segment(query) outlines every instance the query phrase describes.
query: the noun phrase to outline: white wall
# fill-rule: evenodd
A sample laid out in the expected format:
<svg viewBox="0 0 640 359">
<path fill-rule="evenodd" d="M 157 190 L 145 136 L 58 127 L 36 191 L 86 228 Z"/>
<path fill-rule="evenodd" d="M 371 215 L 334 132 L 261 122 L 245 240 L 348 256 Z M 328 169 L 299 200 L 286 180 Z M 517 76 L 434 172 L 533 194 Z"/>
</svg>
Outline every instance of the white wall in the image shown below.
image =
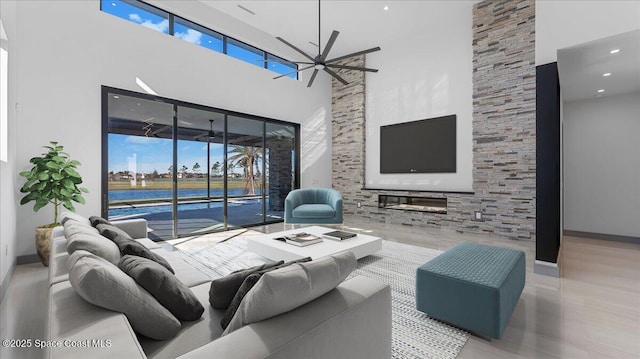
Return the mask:
<svg viewBox="0 0 640 359">
<path fill-rule="evenodd" d="M 17 6 L 17 22 L 20 46 L 17 61 L 17 101 L 20 107 L 17 129 L 17 166 L 19 171 L 28 168 L 28 159 L 43 152 L 42 146 L 53 140 L 60 142 L 71 156 L 82 163 L 79 169 L 90 192 L 86 197 L 87 205 L 78 205 L 77 211 L 85 216 L 100 213 L 101 166 L 100 162 L 101 120 L 100 86 L 105 85 L 142 92 L 135 82 L 137 76 L 161 96 L 294 122 L 302 123 L 302 155 L 303 161 L 302 186 L 331 186 L 331 114 L 330 82 L 325 78 L 318 78 L 312 89 L 306 89 L 306 82 L 287 79 L 273 80 L 274 73 L 151 30 L 100 11 L 98 1 L 18 1 Z M 174 2 L 155 2 L 168 9 L 218 30 L 248 41 L 254 36 L 259 40 L 265 38 L 263 34 L 195 1 Z M 33 234 L 35 226 L 53 221 L 52 207 L 34 213 L 30 206 L 17 206 L 18 255 L 34 253 Z M 264 47 L 269 51 L 276 46 L 271 43 Z"/>
<path fill-rule="evenodd" d="M 16 183 L 16 142 L 15 138 L 16 130 L 16 114 L 12 105 L 5 108 L 0 109 L 8 114 L 7 123 L 7 143 L 0 143 L 0 146 L 7 146 L 7 162 L 0 160 L 0 285 L 6 285 L 9 273 L 16 263 L 17 236 L 16 235 L 16 203 L 18 199 L 17 192 L 19 187 Z M 6 33 L 6 38 L 0 39 L 2 48 L 8 51 L 8 64 L 12 67 L 16 64 L 15 40 L 16 36 L 15 27 L 15 3 L 0 1 L 0 21 Z M 16 79 L 15 72 L 9 72 L 8 77 L 0 80 L 8 80 L 8 104 L 15 102 L 15 89 Z"/>
<path fill-rule="evenodd" d="M 536 22 L 535 26 L 536 36 L 535 50 L 536 54 L 536 66 L 557 61 L 557 50 L 640 28 L 640 1 L 581 1 L 537 0 L 536 5 Z"/>
<path fill-rule="evenodd" d="M 564 105 L 564 229 L 568 230 L 625 236 L 640 237 L 640 142 L 637 137 L 640 132 L 640 91 L 636 93 L 568 103 Z"/>
<path fill-rule="evenodd" d="M 392 15 L 400 17 L 395 23 L 406 23 L 410 26 L 390 28 L 387 36 L 379 39 L 382 51 L 367 57 L 367 67 L 385 69 L 378 74 L 366 74 L 366 186 L 370 188 L 458 191 L 472 191 L 472 173 L 473 160 L 472 143 L 472 12 L 474 1 L 416 2 L 403 2 L 403 7 L 396 6 Z M 379 166 L 380 150 L 380 126 L 441 116 L 457 114 L 457 172 L 452 174 L 380 174 Z"/>
</svg>

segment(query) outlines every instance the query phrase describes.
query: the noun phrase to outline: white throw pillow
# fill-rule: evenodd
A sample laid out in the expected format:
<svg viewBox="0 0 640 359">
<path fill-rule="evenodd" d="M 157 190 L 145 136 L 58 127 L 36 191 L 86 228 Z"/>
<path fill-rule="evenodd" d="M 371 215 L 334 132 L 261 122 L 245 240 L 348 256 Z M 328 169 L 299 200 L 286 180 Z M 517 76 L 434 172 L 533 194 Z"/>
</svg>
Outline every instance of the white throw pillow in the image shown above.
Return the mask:
<svg viewBox="0 0 640 359">
<path fill-rule="evenodd" d="M 60 223 L 64 225 L 66 223 L 71 220 L 79 223 L 91 226 L 89 219 L 76 213 L 72 212 L 62 212 L 60 216 Z"/>
<path fill-rule="evenodd" d="M 117 266 L 121 257 L 119 248 L 114 242 L 104 237 L 97 233 L 89 233 L 79 232 L 67 237 L 67 252 L 71 254 L 78 250 L 85 250 L 110 262 Z"/>
<path fill-rule="evenodd" d="M 228 334 L 248 324 L 267 319 L 292 310 L 309 302 L 325 294 L 340 284 L 356 268 L 356 259 L 353 253 L 348 251 L 304 263 L 299 263 L 265 273 L 255 286 L 249 291 L 242 301 L 237 311 L 223 335 Z"/>
</svg>

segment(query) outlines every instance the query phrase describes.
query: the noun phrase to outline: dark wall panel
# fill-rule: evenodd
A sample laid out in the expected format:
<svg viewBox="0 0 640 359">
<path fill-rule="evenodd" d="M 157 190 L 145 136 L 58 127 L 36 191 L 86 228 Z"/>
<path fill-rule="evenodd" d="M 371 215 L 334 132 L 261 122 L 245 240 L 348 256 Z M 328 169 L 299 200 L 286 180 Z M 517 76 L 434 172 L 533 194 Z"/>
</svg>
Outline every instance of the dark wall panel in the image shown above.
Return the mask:
<svg viewBox="0 0 640 359">
<path fill-rule="evenodd" d="M 536 260 L 557 263 L 557 259 L 560 245 L 561 219 L 560 158 L 561 154 L 560 139 L 560 89 L 556 62 L 536 67 L 536 170 Z"/>
</svg>

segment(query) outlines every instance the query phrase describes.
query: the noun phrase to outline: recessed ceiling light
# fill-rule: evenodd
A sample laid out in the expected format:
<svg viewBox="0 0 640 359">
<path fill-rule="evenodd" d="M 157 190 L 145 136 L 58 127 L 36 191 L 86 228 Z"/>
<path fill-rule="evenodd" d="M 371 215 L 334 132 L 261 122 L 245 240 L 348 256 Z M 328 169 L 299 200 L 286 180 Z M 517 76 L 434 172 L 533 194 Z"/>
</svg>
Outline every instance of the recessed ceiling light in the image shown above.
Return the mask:
<svg viewBox="0 0 640 359">
<path fill-rule="evenodd" d="M 614 49 L 610 51 L 610 55 L 611 54 L 619 53 L 620 51 L 620 49 Z"/>
<path fill-rule="evenodd" d="M 599 93 L 602 93 L 606 91 L 604 89 L 600 89 L 596 91 Z"/>
<path fill-rule="evenodd" d="M 384 6 L 383 9 L 384 10 L 386 11 L 389 10 L 389 6 Z"/>
<path fill-rule="evenodd" d="M 112 2 L 111 5 L 115 7 L 116 5 L 116 4 Z"/>
<path fill-rule="evenodd" d="M 113 95 L 114 100 L 115 99 L 119 99 L 119 96 L 117 95 Z"/>
<path fill-rule="evenodd" d="M 606 77 L 611 76 L 611 73 L 605 73 L 601 76 Z"/>
</svg>

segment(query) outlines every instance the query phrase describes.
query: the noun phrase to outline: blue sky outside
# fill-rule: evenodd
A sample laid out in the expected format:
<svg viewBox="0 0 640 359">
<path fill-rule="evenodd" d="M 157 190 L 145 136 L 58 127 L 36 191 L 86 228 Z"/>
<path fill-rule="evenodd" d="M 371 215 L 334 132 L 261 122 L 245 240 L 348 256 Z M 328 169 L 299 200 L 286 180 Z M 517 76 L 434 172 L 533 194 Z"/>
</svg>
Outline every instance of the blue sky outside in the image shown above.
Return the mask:
<svg viewBox="0 0 640 359">
<path fill-rule="evenodd" d="M 168 14 L 154 8 L 144 9 L 145 5 L 141 3 L 141 7 L 133 6 L 134 2 L 127 2 L 119 0 L 101 0 L 101 7 L 103 11 L 126 20 L 130 21 L 163 33 L 169 34 L 169 25 Z M 197 25 L 183 19 L 176 17 L 174 24 L 174 36 L 186 41 L 209 49 L 218 52 L 223 52 L 223 44 L 222 37 L 217 33 L 208 34 L 206 29 L 201 28 Z M 227 43 L 227 55 L 251 64 L 257 66 L 264 67 L 264 56 L 262 51 L 247 45 L 229 39 Z M 295 70 L 295 65 L 289 65 L 276 62 L 268 62 L 268 69 L 279 74 L 285 74 Z M 287 76 L 297 80 L 297 75 L 294 73 Z"/>
<path fill-rule="evenodd" d="M 135 153 L 136 160 L 135 172 L 140 173 L 151 173 L 155 170 L 160 174 L 168 173 L 172 162 L 172 139 L 117 134 L 111 133 L 108 136 L 109 149 L 108 154 L 109 158 L 108 171 L 116 173 L 122 171 L 129 171 L 129 161 Z M 178 140 L 178 171 L 183 165 L 187 167 L 189 173 L 193 173 L 193 167 L 197 162 L 200 166 L 199 173 L 203 174 L 207 172 L 207 142 Z M 210 165 L 218 162 L 222 165 L 224 161 L 224 146 L 219 143 L 210 143 Z M 230 173 L 241 174 L 243 169 L 236 165 Z M 262 161 L 258 160 L 257 165 L 260 169 Z M 233 150 L 230 146 L 229 151 Z"/>
<path fill-rule="evenodd" d="M 160 174 L 167 173 L 172 163 L 172 140 L 159 138 L 116 134 L 110 133 L 108 137 L 109 145 L 109 159 L 108 170 L 114 172 L 129 171 L 129 158 L 136 154 L 136 172 L 141 173 L 151 173 L 156 169 Z M 207 142 L 201 142 L 178 140 L 178 170 L 184 165 L 190 174 L 195 163 L 200 164 L 200 173 L 206 173 L 207 155 Z M 211 163 L 219 162 L 223 164 L 223 145 L 211 143 Z"/>
</svg>

